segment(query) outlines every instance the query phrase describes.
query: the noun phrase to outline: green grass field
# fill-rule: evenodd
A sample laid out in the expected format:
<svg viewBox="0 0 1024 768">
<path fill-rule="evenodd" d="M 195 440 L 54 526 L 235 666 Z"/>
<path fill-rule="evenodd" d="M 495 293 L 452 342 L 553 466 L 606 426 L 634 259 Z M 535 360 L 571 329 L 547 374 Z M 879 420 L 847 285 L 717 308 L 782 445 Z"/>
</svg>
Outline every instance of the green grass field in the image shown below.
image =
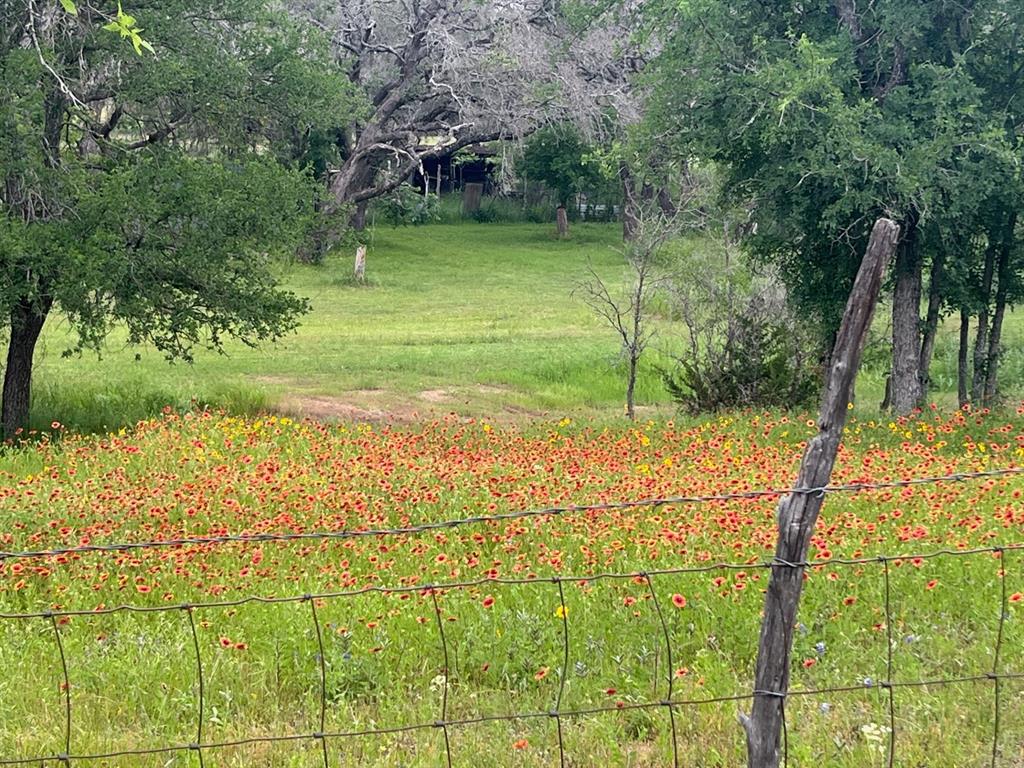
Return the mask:
<svg viewBox="0 0 1024 768">
<path fill-rule="evenodd" d="M 316 732 L 322 703 L 327 733 L 340 734 L 423 724 L 423 729 L 327 739 L 330 766 L 445 766 L 444 741 L 435 723 L 447 691 L 449 721 L 524 713 L 530 717 L 450 726 L 454 766 L 557 766 L 559 733 L 549 711 L 561 710 L 567 766 L 672 766 L 672 738 L 664 698 L 679 703 L 749 693 L 765 579 L 775 533 L 774 498 L 527 518 L 409 535 L 316 542 L 210 545 L 0 560 L 0 613 L 100 609 L 96 615 L 0 620 L 0 758 L 39 756 L 33 765 L 51 765 L 69 733 L 72 755 L 186 746 L 169 752 L 74 761 L 74 765 L 196 767 L 199 677 L 194 644 L 202 661 L 204 767 L 307 768 L 324 764 L 318 740 L 263 742 L 260 737 Z M 625 278 L 615 225 L 576 225 L 571 241 L 557 242 L 546 226 L 467 224 L 377 230 L 369 251 L 369 285 L 351 285 L 348 259 L 285 269 L 282 279 L 314 304 L 300 331 L 279 345 L 199 355 L 194 365 L 174 365 L 112 337 L 102 357 L 61 358 L 67 330 L 51 322 L 40 349 L 33 419 L 48 434 L 51 420 L 67 427 L 0 456 L 0 550 L 17 551 L 191 536 L 385 528 L 534 507 L 789 486 L 813 421 L 807 413 L 744 413 L 694 419 L 676 416 L 659 383 L 656 348 L 640 379 L 641 421 L 625 424 L 616 340 L 571 293 L 589 262 L 611 282 Z M 850 690 L 789 700 L 790 766 L 887 766 L 886 642 L 893 640 L 898 766 L 989 766 L 994 732 L 994 685 L 984 674 L 1024 672 L 1024 553 L 894 561 L 889 617 L 878 563 L 812 570 L 794 639 L 794 688 Z M 837 468 L 836 482 L 925 476 L 1016 465 L 1024 460 L 1024 410 L 969 415 L 949 409 L 956 377 L 952 328 L 938 343 L 936 409 L 909 420 L 878 418 L 885 356 L 870 354 Z M 1015 477 L 830 496 L 811 556 L 820 560 L 1024 543 L 1023 481 Z M 720 768 L 742 764 L 744 748 L 737 716 L 747 701 L 675 706 L 680 764 Z M 999 767 L 1024 768 L 1024 684 L 1017 677 L 1000 683 Z M 195 640 L 183 604 L 350 592 L 316 601 L 320 639 L 307 601 L 195 608 Z M 1011 398 L 1021 383 L 1020 320 L 1009 323 L 1004 380 Z M 472 581 L 438 595 L 449 658 L 446 666 L 432 598 L 423 585 Z M 689 573 L 665 572 L 717 562 L 739 566 Z M 660 318 L 661 344 L 672 344 L 672 325 Z M 65 690 L 59 651 L 65 653 L 71 687 Z M 600 576 L 656 572 L 652 580 Z M 883 337 L 888 320 L 883 307 L 874 330 Z"/>
<path fill-rule="evenodd" d="M 337 419 L 415 421 L 423 415 L 449 413 L 509 419 L 567 415 L 621 417 L 625 387 L 617 339 L 572 292 L 590 264 L 612 285 L 625 285 L 628 276 L 619 249 L 621 228 L 615 224 L 577 224 L 569 241 L 556 241 L 550 226 L 534 224 L 481 224 L 467 223 L 402 228 L 378 227 L 369 248 L 367 286 L 352 285 L 350 259 L 338 255 L 320 267 L 292 265 L 281 274 L 288 287 L 311 300 L 313 309 L 295 335 L 257 350 L 230 343 L 225 354 L 199 352 L 194 364 L 169 364 L 154 350 L 125 347 L 122 335 L 113 334 L 99 358 L 91 352 L 69 360 L 60 356 L 72 343 L 58 316 L 49 321 L 37 354 L 33 426 L 44 429 L 55 419 L 75 430 L 106 431 L 158 413 L 166 405 L 181 408 L 208 406 L 246 414 L 270 408 L 295 415 Z M 637 395 L 643 416 L 670 416 L 673 410 L 655 370 L 665 351 L 679 348 L 680 328 L 660 321 L 660 328 L 641 372 Z M 936 348 L 933 399 L 944 406 L 955 406 L 956 328 L 947 323 Z M 1002 383 L 1010 400 L 1018 396 L 1024 377 L 1020 315 L 1007 321 Z M 881 346 L 860 377 L 858 407 L 867 416 L 881 401 L 887 358 Z M 883 340 L 890 320 L 883 304 L 876 320 L 876 338 Z"/>
<path fill-rule="evenodd" d="M 516 416 L 575 411 L 621 412 L 623 389 L 615 339 L 570 292 L 584 275 L 588 259 L 612 282 L 625 278 L 615 225 L 577 225 L 569 242 L 558 242 L 545 225 L 466 225 L 378 229 L 368 253 L 368 286 L 352 286 L 350 260 L 333 260 L 320 267 L 293 266 L 283 274 L 287 285 L 311 300 L 313 308 L 296 334 L 277 344 L 256 350 L 230 344 L 226 354 L 198 354 L 194 365 L 169 365 L 153 350 L 126 349 L 115 334 L 100 359 L 88 354 L 68 361 L 59 355 L 70 343 L 58 321 L 46 330 L 38 359 L 34 424 L 41 427 L 56 419 L 75 429 L 104 429 L 157 413 L 163 405 L 187 406 L 191 400 L 240 411 L 275 405 L 298 414 L 345 418 L 393 416 L 401 420 L 432 411 Z M 667 402 L 657 377 L 648 367 L 640 382 L 639 401 L 650 405 Z"/>
</svg>

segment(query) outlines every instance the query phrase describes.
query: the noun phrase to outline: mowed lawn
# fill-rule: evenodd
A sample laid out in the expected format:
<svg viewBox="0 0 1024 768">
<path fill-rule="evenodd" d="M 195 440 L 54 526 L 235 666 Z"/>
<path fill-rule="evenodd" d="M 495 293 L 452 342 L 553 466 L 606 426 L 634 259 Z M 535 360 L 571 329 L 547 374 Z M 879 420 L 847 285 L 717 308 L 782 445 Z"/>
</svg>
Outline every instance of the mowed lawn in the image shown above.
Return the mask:
<svg viewBox="0 0 1024 768">
<path fill-rule="evenodd" d="M 576 224 L 568 241 L 557 241 L 550 226 L 534 224 L 466 224 L 376 228 L 369 247 L 367 286 L 353 286 L 351 253 L 337 254 L 322 266 L 293 265 L 281 268 L 282 283 L 312 302 L 296 333 L 256 349 L 230 342 L 224 354 L 199 350 L 193 364 L 169 363 L 153 349 L 126 347 L 123 333 L 115 331 L 99 356 L 90 352 L 69 359 L 61 356 L 74 342 L 59 314 L 49 319 L 37 356 L 33 426 L 45 429 L 55 420 L 74 430 L 107 431 L 159 413 L 166 405 L 179 409 L 206 407 L 250 414 L 267 410 L 334 420 L 411 422 L 448 413 L 511 420 L 557 418 L 565 414 L 613 421 L 623 416 L 624 368 L 617 336 L 573 293 L 592 265 L 614 291 L 629 283 L 618 224 Z M 657 335 L 642 366 L 636 395 L 643 417 L 670 417 L 675 409 L 665 393 L 658 369 L 685 346 L 683 325 L 656 314 Z M 857 387 L 857 412 L 866 417 L 876 414 L 889 364 L 887 341 L 891 310 L 883 299 Z M 946 318 L 936 346 L 931 399 L 945 408 L 956 407 L 956 318 Z M 1004 329 L 1005 351 L 999 381 L 1009 400 L 1020 398 L 1024 376 L 1024 315 L 1010 313 Z M 721 250 L 710 238 L 689 240 L 681 251 Z"/>
<path fill-rule="evenodd" d="M 574 225 L 570 241 L 558 242 L 545 225 L 468 224 L 376 229 L 369 250 L 366 287 L 353 286 L 348 253 L 318 267 L 294 265 L 282 272 L 285 284 L 313 304 L 297 333 L 256 350 L 230 343 L 225 354 L 198 353 L 194 364 L 169 365 L 158 352 L 124 346 L 123 337 L 115 332 L 99 359 L 91 352 L 70 360 L 60 357 L 71 341 L 58 317 L 47 327 L 38 357 L 34 424 L 44 426 L 56 419 L 73 428 L 100 430 L 134 422 L 167 404 L 185 408 L 193 401 L 239 412 L 275 406 L 296 414 L 341 418 L 411 418 L 428 412 L 504 416 L 573 412 L 621 413 L 624 389 L 617 339 L 572 292 L 591 264 L 614 288 L 625 284 L 627 273 L 621 250 L 621 228 L 612 224 Z M 648 365 L 641 378 L 637 400 L 644 404 L 665 404 L 667 399 L 656 373 Z"/>
</svg>

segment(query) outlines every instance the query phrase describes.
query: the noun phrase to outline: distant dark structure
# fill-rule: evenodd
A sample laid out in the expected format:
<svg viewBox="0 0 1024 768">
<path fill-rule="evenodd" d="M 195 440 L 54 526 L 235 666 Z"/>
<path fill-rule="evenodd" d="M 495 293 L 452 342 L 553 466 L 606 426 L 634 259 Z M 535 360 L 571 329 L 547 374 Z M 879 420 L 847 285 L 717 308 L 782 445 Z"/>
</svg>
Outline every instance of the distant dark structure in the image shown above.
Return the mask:
<svg viewBox="0 0 1024 768">
<path fill-rule="evenodd" d="M 474 183 L 482 184 L 484 195 L 492 194 L 494 185 L 494 159 L 498 154 L 497 148 L 491 145 L 472 145 L 459 151 L 455 156 L 429 157 L 423 160 L 423 168 L 414 172 L 409 182 L 420 191 L 427 189 L 433 193 L 448 193 L 462 190 L 465 184 Z"/>
</svg>

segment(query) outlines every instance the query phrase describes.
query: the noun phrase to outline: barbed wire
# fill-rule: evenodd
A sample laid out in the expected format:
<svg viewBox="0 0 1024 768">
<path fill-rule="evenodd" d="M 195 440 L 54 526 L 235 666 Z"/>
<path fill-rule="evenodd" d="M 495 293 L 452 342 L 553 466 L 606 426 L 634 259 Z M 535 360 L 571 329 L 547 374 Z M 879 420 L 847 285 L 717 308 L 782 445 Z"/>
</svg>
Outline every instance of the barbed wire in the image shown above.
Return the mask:
<svg viewBox="0 0 1024 768">
<path fill-rule="evenodd" d="M 793 494 L 855 493 L 872 490 L 882 490 L 948 482 L 960 482 L 974 479 L 1003 477 L 1024 474 L 1024 467 L 1009 467 L 907 479 L 839 484 L 805 488 L 798 487 L 741 491 L 716 494 L 645 498 L 631 501 L 545 507 L 427 522 L 420 524 L 387 528 L 328 530 L 324 531 L 223 534 L 101 544 L 85 544 L 47 549 L 18 551 L 0 551 L 0 563 L 10 560 L 47 558 L 91 553 L 114 552 L 190 546 L 209 546 L 233 543 L 255 543 L 344 540 L 353 538 L 399 536 L 494 522 L 506 522 L 537 517 L 556 517 L 572 514 L 707 503 L 777 498 Z"/>
<path fill-rule="evenodd" d="M 235 599 L 200 602 L 185 602 L 160 605 L 125 604 L 87 609 L 49 609 L 32 612 L 0 612 L 0 620 L 106 615 L 118 613 L 156 613 L 204 608 L 234 608 L 252 604 L 270 605 L 354 597 L 372 594 L 430 594 L 490 585 L 507 586 L 522 586 L 549 583 L 593 583 L 608 580 L 642 580 L 652 577 L 710 573 L 717 570 L 740 571 L 778 567 L 812 569 L 917 560 L 923 561 L 943 557 L 959 557 L 1024 550 L 1024 541 L 1000 545 L 962 549 L 943 549 L 909 552 L 893 555 L 878 555 L 853 558 L 832 558 L 792 563 L 777 559 L 741 562 L 720 561 L 703 565 L 621 572 L 604 571 L 592 573 L 535 575 L 524 577 L 485 577 L 410 585 L 369 585 L 356 589 L 327 591 L 281 596 L 248 595 Z"/>
<path fill-rule="evenodd" d="M 715 704 L 748 702 L 761 695 L 783 699 L 822 696 L 876 689 L 884 691 L 888 702 L 889 732 L 889 766 L 894 764 L 896 749 L 896 689 L 937 687 L 976 682 L 994 683 L 994 711 L 1002 712 L 1001 682 L 1024 679 L 1024 672 L 999 668 L 1009 604 L 1005 586 L 1008 552 L 1024 549 L 1024 542 L 966 550 L 934 550 L 920 553 L 831 560 L 830 565 L 846 567 L 873 563 L 882 566 L 884 581 L 883 605 L 887 647 L 885 680 L 787 691 L 754 691 L 701 698 L 679 699 L 674 697 L 672 635 L 665 620 L 654 584 L 656 578 L 683 573 L 706 572 L 714 567 L 751 568 L 750 564 L 724 563 L 700 567 L 583 575 L 557 575 L 534 579 L 485 579 L 417 586 L 370 587 L 366 589 L 275 597 L 248 596 L 234 600 L 154 606 L 127 605 L 91 610 L 60 609 L 26 613 L 0 613 L 0 620 L 46 619 L 53 635 L 63 682 L 61 686 L 64 713 L 63 752 L 44 756 L 0 758 L 0 766 L 63 763 L 178 752 L 194 752 L 203 767 L 203 752 L 249 745 L 309 741 L 319 743 L 324 767 L 330 768 L 329 739 L 389 735 L 431 729 L 443 732 L 446 763 L 454 766 L 449 730 L 477 724 L 550 718 L 556 722 L 560 765 L 567 765 L 567 749 L 562 731 L 562 721 L 624 710 L 664 709 L 668 715 L 673 767 L 680 765 L 676 718 L 679 708 Z M 63 617 L 107 615 L 120 612 L 141 613 L 185 613 L 195 659 L 197 697 L 195 742 L 97 752 L 71 753 L 72 716 L 71 675 L 58 619 Z M 372 593 L 406 593 L 415 591 L 431 598 L 440 643 L 443 686 L 438 718 L 432 721 L 344 731 L 327 730 L 328 692 L 327 654 L 316 603 Z M 274 605 L 309 602 L 319 679 L 318 731 L 293 734 L 269 734 L 204 742 L 206 682 L 201 648 L 195 622 L 195 612 L 258 603 Z M 469 588 L 483 583 L 506 585 L 549 585 L 556 589 L 561 607 L 562 660 L 557 698 L 551 710 L 450 718 L 448 712 L 449 646 L 438 596 L 448 591 Z M 982 674 L 897 681 L 892 651 L 894 646 L 890 563 L 914 559 L 987 555 L 996 555 L 1000 585 L 1000 610 L 991 670 Z M 667 687 L 664 698 L 642 702 L 617 702 L 613 705 L 561 709 L 571 657 L 568 613 L 565 609 L 564 583 L 590 583 L 603 580 L 633 580 L 647 587 L 665 646 Z M 992 766 L 998 764 L 1001 716 L 993 717 Z M 767 568 L 807 568 L 814 563 L 791 563 L 774 560 L 759 564 Z M 789 765 L 789 735 L 784 721 L 783 766 Z"/>
<path fill-rule="evenodd" d="M 0 620 L 20 621 L 45 620 L 50 630 L 62 680 L 63 752 L 44 756 L 0 757 L 0 766 L 84 762 L 124 757 L 174 753 L 195 753 L 201 768 L 207 752 L 256 744 L 312 742 L 318 744 L 324 768 L 331 768 L 329 740 L 381 736 L 433 729 L 443 734 L 444 757 L 449 768 L 454 765 L 450 730 L 477 724 L 550 718 L 556 726 L 559 766 L 567 767 L 568 751 L 563 732 L 563 721 L 629 710 L 664 710 L 667 715 L 673 767 L 678 768 L 680 759 L 676 718 L 682 708 L 716 704 L 750 702 L 761 695 L 782 701 L 782 765 L 789 766 L 790 736 L 784 703 L 789 699 L 834 695 L 877 688 L 885 693 L 889 720 L 888 765 L 893 767 L 899 741 L 897 727 L 897 690 L 985 682 L 993 683 L 993 711 L 990 765 L 995 768 L 1000 756 L 1004 681 L 1024 680 L 1024 671 L 1003 669 L 1002 652 L 1009 609 L 1006 583 L 1009 553 L 1024 549 L 1024 541 L 984 547 L 928 550 L 923 552 L 789 562 L 776 558 L 752 562 L 720 562 L 645 571 L 538 575 L 513 578 L 491 577 L 417 585 L 371 585 L 358 589 L 279 596 L 248 595 L 236 599 L 159 605 L 128 604 L 91 609 L 58 608 L 31 612 L 2 612 Z M 884 681 L 794 690 L 754 690 L 726 695 L 687 699 L 675 697 L 672 633 L 664 616 L 654 583 L 655 579 L 720 570 L 845 568 L 876 563 L 882 570 L 886 648 Z M 62 618 L 80 616 L 184 613 L 194 655 L 196 702 L 196 734 L 194 742 L 96 752 L 73 753 L 72 669 L 62 637 Z M 318 603 L 363 595 L 417 593 L 430 597 L 437 627 L 443 683 L 437 718 L 430 722 L 407 723 L 345 731 L 327 729 L 328 695 L 328 667 Z M 312 634 L 316 644 L 319 701 L 316 732 L 257 735 L 210 741 L 205 740 L 206 674 L 195 618 L 195 612 L 256 604 L 273 605 L 309 602 Z M 487 586 L 546 585 L 558 592 L 561 624 L 561 664 L 556 698 L 550 711 L 514 712 L 451 718 L 449 710 L 450 654 L 439 597 L 447 592 Z M 897 680 L 890 564 L 941 558 L 976 557 L 994 555 L 999 583 L 999 617 L 990 669 L 982 674 L 914 680 Z M 563 587 L 567 583 L 588 584 L 608 580 L 633 580 L 647 589 L 665 648 L 667 685 L 664 698 L 658 698 L 658 676 L 655 670 L 654 700 L 563 709 L 563 697 L 571 663 L 570 625 Z M 509 515 L 524 516 L 756 497 L 878 489 L 1020 474 L 1024 468 L 1009 468 L 922 478 L 808 488 L 644 500 L 637 502 L 530 510 Z M 175 541 L 91 545 L 85 551 L 116 551 L 153 546 L 174 546 Z M 473 518 L 396 530 L 401 533 L 492 519 L 509 519 L 508 515 Z M 4 557 L 51 557 L 76 551 L 67 549 L 3 554 Z M 237 536 L 179 543 L 221 543 L 225 541 L 264 541 L 263 536 Z M 373 535 L 369 532 L 336 532 L 290 535 L 286 538 L 335 538 L 342 534 Z"/>
</svg>

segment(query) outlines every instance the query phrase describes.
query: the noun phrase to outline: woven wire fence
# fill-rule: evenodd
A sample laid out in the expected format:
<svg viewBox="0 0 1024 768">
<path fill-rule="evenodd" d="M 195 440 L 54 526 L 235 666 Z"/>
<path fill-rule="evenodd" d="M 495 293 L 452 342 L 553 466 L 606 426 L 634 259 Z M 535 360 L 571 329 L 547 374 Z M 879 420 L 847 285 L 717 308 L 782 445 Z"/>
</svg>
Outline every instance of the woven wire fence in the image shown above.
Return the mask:
<svg viewBox="0 0 1024 768">
<path fill-rule="evenodd" d="M 332 766 L 328 746 L 331 740 L 389 735 L 419 731 L 439 731 L 443 738 L 444 758 L 449 768 L 455 765 L 450 736 L 451 729 L 489 723 L 548 719 L 556 723 L 559 766 L 570 765 L 563 728 L 564 721 L 632 710 L 662 710 L 669 726 L 674 768 L 681 764 L 677 720 L 685 709 L 707 705 L 749 702 L 759 696 L 783 700 L 782 765 L 791 763 L 785 705 L 787 699 L 828 696 L 877 688 L 884 691 L 888 721 L 887 766 L 895 765 L 898 741 L 896 715 L 899 690 L 983 682 L 992 683 L 993 709 L 990 766 L 998 766 L 1004 705 L 1003 682 L 1024 680 L 1024 671 L 1003 669 L 1002 660 L 1009 608 L 1006 580 L 1010 552 L 1024 550 L 1024 541 L 995 546 L 791 562 L 774 559 L 752 563 L 715 562 L 695 566 L 627 572 L 564 574 L 523 578 L 491 577 L 413 586 L 369 586 L 358 589 L 269 597 L 251 595 L 235 599 L 153 606 L 128 604 L 94 609 L 66 609 L 0 613 L 0 621 L 43 621 L 52 633 L 60 673 L 63 715 L 62 752 L 46 755 L 0 757 L 0 766 L 84 763 L 114 758 L 179 753 L 193 754 L 203 767 L 205 753 L 256 744 L 317 743 L 325 768 Z M 863 567 L 871 564 L 880 569 L 883 584 L 882 605 L 887 651 L 885 661 L 886 679 L 853 685 L 790 689 L 785 691 L 755 690 L 734 695 L 687 698 L 676 697 L 672 636 L 654 585 L 656 578 L 721 571 Z M 570 661 L 570 624 L 567 610 L 561 610 L 561 669 L 554 707 L 546 711 L 528 711 L 454 718 L 449 716 L 450 646 L 438 597 L 448 591 L 481 587 L 549 584 L 564 609 L 564 585 L 631 580 L 646 587 L 659 626 L 666 659 L 664 696 L 656 700 L 572 709 L 562 707 Z M 115 614 L 178 614 L 187 625 L 194 655 L 196 698 L 195 738 L 191 742 L 81 754 L 72 750 L 72 674 L 60 627 L 63 620 L 78 616 L 94 617 Z M 369 594 L 404 594 L 429 596 L 435 617 L 438 655 L 445 681 L 435 720 L 345 731 L 327 729 L 328 679 L 323 627 L 317 608 L 327 601 Z M 207 681 L 195 618 L 196 611 L 257 605 L 308 604 L 309 620 L 316 641 L 319 677 L 317 730 L 301 733 L 271 734 L 213 741 L 204 738 L 207 715 Z M 999 592 L 998 617 L 990 671 L 980 674 L 909 680 L 895 680 L 891 563 L 984 556 L 995 558 Z M 551 507 L 441 521 L 388 529 L 364 529 L 295 533 L 238 534 L 87 545 L 53 549 L 0 552 L 0 563 L 21 560 L 65 561 L 81 554 L 241 543 L 342 540 L 358 537 L 400 536 L 490 522 L 591 512 L 781 497 L 799 493 L 816 494 L 845 493 L 1024 475 L 1024 466 L 928 477 L 803 488 L 757 490 L 700 496 L 679 496 L 600 504 Z"/>
</svg>

